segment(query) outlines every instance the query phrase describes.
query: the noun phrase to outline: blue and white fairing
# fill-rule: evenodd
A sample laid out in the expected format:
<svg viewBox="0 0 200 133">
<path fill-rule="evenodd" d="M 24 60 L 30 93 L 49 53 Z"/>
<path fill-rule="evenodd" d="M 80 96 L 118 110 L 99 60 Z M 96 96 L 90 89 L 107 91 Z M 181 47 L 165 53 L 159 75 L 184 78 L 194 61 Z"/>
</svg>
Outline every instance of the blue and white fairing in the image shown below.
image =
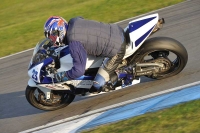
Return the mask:
<svg viewBox="0 0 200 133">
<path fill-rule="evenodd" d="M 47 45 L 49 42 L 49 40 L 48 39 L 44 39 L 40 41 L 36 46 L 34 50 L 33 55 L 28 68 L 28 74 L 31 79 L 32 80 L 37 83 L 45 82 L 42 80 L 46 79 L 47 81 L 46 81 L 47 83 L 50 79 L 48 80 L 48 77 L 47 79 L 42 76 L 43 75 L 45 74 L 45 66 L 47 66 L 47 65 L 52 63 L 53 61 L 54 60 L 50 57 L 46 58 L 39 56 L 42 55 L 38 53 L 45 53 L 45 52 L 42 48 L 43 45 Z"/>
<path fill-rule="evenodd" d="M 37 83 L 47 83 L 52 82 L 51 78 L 49 77 L 41 76 L 44 75 L 44 69 L 45 69 L 44 67 L 53 62 L 53 59 L 49 58 L 48 60 L 47 58 L 45 62 L 38 63 L 40 64 L 35 65 L 30 68 L 29 67 L 28 73 L 29 77 L 34 81 Z"/>
<path fill-rule="evenodd" d="M 34 50 L 32 58 L 29 65 L 28 74 L 30 78 L 29 83 L 28 81 L 29 86 L 41 87 L 41 86 L 46 88 L 58 90 L 63 90 L 69 89 L 68 87 L 61 85 L 64 83 L 71 84 L 75 86 L 77 88 L 91 88 L 91 87 L 93 83 L 94 76 L 86 76 L 84 75 L 76 79 L 63 82 L 59 83 L 57 83 L 51 74 L 47 73 L 46 69 L 49 65 L 51 68 L 54 63 L 55 65 L 53 57 L 49 56 L 41 56 L 41 53 L 45 53 L 45 51 L 43 47 L 43 45 L 48 45 L 46 44 L 50 41 L 48 39 L 44 39 L 37 44 Z M 54 50 L 54 54 L 58 56 L 59 56 L 60 67 L 57 70 L 57 72 L 67 71 L 71 69 L 73 66 L 73 60 L 70 54 L 68 46 L 63 46 L 61 47 L 55 47 Z M 92 56 L 88 56 L 87 60 L 86 69 L 89 68 L 97 68 L 102 64 L 103 58 L 96 58 Z"/>
<path fill-rule="evenodd" d="M 51 65 L 54 61 L 55 60 L 51 57 L 50 56 L 44 59 L 40 59 L 41 61 L 36 62 L 38 63 L 33 63 L 34 58 L 41 58 L 39 57 L 34 57 L 39 55 L 37 55 L 38 52 L 35 53 L 37 54 L 34 54 L 32 59 L 28 70 L 28 74 L 31 79 L 37 83 L 48 84 L 54 82 L 51 80 L 56 80 L 51 78 L 50 74 L 49 76 L 45 69 L 48 65 Z M 60 72 L 63 71 L 67 71 L 71 69 L 73 65 L 72 58 L 70 54 L 69 55 L 69 50 L 67 46 L 62 46 L 64 47 L 60 47 L 56 48 L 55 52 L 59 53 L 60 57 L 60 68 L 56 71 Z"/>
<path fill-rule="evenodd" d="M 123 58 L 126 58 L 134 53 L 143 43 L 146 40 L 153 30 L 158 21 L 159 17 L 157 13 L 155 14 L 154 14 L 142 17 L 135 20 L 129 22 L 129 25 L 123 30 L 127 30 L 125 29 L 129 28 L 130 44 L 128 44 L 128 46 L 126 50 L 125 57 Z"/>
</svg>

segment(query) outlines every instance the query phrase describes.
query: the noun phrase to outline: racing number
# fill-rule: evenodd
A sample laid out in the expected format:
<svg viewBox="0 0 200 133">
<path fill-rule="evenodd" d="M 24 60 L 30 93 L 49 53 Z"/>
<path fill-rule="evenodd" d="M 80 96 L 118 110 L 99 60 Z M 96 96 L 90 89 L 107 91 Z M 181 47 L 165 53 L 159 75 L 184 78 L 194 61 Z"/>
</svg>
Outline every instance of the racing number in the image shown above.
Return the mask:
<svg viewBox="0 0 200 133">
<path fill-rule="evenodd" d="M 33 68 L 32 74 L 32 78 L 37 81 L 38 80 L 37 77 L 38 72 L 34 69 Z"/>
</svg>

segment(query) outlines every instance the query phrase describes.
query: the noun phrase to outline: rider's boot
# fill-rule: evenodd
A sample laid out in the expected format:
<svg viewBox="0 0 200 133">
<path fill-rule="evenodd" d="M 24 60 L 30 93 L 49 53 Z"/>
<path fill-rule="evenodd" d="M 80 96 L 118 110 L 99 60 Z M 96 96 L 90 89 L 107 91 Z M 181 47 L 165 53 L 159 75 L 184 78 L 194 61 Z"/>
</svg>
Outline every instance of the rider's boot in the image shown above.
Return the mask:
<svg viewBox="0 0 200 133">
<path fill-rule="evenodd" d="M 98 73 L 95 77 L 94 82 L 93 80 L 93 85 L 90 90 L 89 92 L 92 93 L 96 93 L 94 94 L 99 93 L 102 91 L 102 86 L 104 86 L 106 82 L 104 77 L 99 74 Z"/>
<path fill-rule="evenodd" d="M 90 90 L 91 93 L 97 93 L 104 92 L 108 92 L 112 90 L 115 90 L 114 84 L 115 85 L 118 79 L 118 77 L 116 73 L 114 73 L 110 75 L 110 81 L 106 82 L 104 78 L 99 74 L 97 74 L 94 81 L 93 80 L 93 85 Z"/>
<path fill-rule="evenodd" d="M 130 65 L 122 69 L 122 71 L 114 72 L 114 73 L 110 75 L 110 81 L 109 81 L 102 87 L 102 91 L 108 92 L 111 91 L 115 90 L 116 86 L 122 86 L 122 85 L 124 86 L 131 85 L 134 78 L 134 70 L 133 70 L 135 65 Z M 120 73 L 125 73 L 126 75 L 125 79 L 124 77 L 124 81 L 123 84 L 120 80 L 119 82 L 118 79 Z"/>
<path fill-rule="evenodd" d="M 134 66 L 136 65 L 131 65 L 127 66 L 122 69 L 120 69 L 122 70 L 118 72 L 118 74 L 123 73 L 126 75 L 124 78 L 122 85 L 122 87 L 129 85 L 131 85 L 133 80 L 134 80 Z"/>
<path fill-rule="evenodd" d="M 110 75 L 110 81 L 109 81 L 102 87 L 102 91 L 107 92 L 109 92 L 115 90 L 115 86 L 118 81 L 118 77 L 117 73 L 114 73 Z"/>
<path fill-rule="evenodd" d="M 130 65 L 126 67 L 125 70 L 127 73 L 127 75 L 124 81 L 124 85 L 123 83 L 124 86 L 131 85 L 133 80 L 134 80 L 134 66 L 136 65 Z"/>
</svg>

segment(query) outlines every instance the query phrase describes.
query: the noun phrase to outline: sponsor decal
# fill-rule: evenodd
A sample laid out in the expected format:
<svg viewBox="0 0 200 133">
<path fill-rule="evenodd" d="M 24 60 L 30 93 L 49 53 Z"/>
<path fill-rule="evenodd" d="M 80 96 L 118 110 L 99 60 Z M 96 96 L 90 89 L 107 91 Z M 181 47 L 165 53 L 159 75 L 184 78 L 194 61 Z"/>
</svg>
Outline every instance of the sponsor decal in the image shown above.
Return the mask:
<svg viewBox="0 0 200 133">
<path fill-rule="evenodd" d="M 33 80 L 38 81 L 37 74 L 38 76 L 38 72 L 34 69 L 32 71 L 32 79 L 35 79 Z"/>
<path fill-rule="evenodd" d="M 93 82 L 92 80 L 73 80 L 65 82 L 68 84 L 71 84 L 76 87 L 85 87 L 90 86 L 94 83 Z"/>
</svg>

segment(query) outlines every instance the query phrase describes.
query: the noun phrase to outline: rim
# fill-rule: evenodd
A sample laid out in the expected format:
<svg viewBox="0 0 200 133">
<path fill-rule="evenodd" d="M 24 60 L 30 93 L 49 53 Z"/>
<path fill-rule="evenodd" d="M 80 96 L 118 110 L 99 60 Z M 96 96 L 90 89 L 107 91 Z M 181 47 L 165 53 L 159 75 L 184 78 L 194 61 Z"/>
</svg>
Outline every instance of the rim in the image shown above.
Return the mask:
<svg viewBox="0 0 200 133">
<path fill-rule="evenodd" d="M 163 65 L 163 67 L 158 67 L 159 71 L 153 74 L 152 76 L 154 77 L 168 75 L 173 73 L 177 71 L 181 64 L 181 60 L 178 54 L 172 51 L 165 50 L 159 51 L 161 50 L 153 50 L 155 51 L 151 51 L 147 53 L 142 57 L 140 61 L 143 63 L 162 63 Z"/>
<path fill-rule="evenodd" d="M 31 95 L 31 97 L 33 104 L 37 105 L 39 107 L 47 109 L 45 108 L 47 108 L 51 109 L 49 108 L 58 108 L 64 105 L 66 105 L 66 101 L 68 100 L 69 96 L 69 94 L 62 95 L 51 93 L 51 99 L 48 99 L 48 101 L 45 97 L 45 94 L 40 90 L 37 88 L 36 88 Z"/>
</svg>

